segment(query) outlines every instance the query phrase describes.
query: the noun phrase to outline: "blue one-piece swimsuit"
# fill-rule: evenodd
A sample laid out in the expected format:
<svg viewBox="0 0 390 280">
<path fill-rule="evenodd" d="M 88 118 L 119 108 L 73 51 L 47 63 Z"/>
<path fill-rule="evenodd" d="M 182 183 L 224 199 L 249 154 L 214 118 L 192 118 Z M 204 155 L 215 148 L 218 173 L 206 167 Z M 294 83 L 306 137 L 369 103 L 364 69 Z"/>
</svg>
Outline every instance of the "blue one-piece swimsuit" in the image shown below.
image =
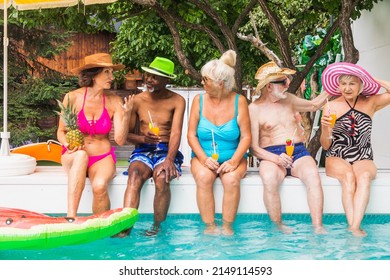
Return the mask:
<svg viewBox="0 0 390 280">
<path fill-rule="evenodd" d="M 238 112 L 238 108 L 239 94 L 236 94 L 235 104 L 234 109 L 235 111 L 233 119 L 232 119 L 224 124 L 218 126 L 214 124 L 204 117 L 202 113 L 203 103 L 203 95 L 200 95 L 200 118 L 197 129 L 197 133 L 199 142 L 202 148 L 209 158 L 213 152 L 212 137 L 212 131 L 214 134 L 214 139 L 217 144 L 219 154 L 218 161 L 220 164 L 230 159 L 231 159 L 237 148 L 240 140 L 240 129 L 237 120 Z M 194 153 L 192 153 L 192 157 L 195 157 Z"/>
</svg>

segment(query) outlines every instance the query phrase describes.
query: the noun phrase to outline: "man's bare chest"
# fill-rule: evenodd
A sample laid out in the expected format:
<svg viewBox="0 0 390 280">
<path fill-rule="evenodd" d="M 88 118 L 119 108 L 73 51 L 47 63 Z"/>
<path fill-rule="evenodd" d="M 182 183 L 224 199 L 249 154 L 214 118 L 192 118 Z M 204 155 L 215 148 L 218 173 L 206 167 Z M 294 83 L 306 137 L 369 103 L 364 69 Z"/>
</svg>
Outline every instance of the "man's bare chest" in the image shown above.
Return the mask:
<svg viewBox="0 0 390 280">
<path fill-rule="evenodd" d="M 268 105 L 262 106 L 259 111 L 259 122 L 261 129 L 272 130 L 280 126 L 284 126 L 288 124 L 292 121 L 294 121 L 294 112 L 291 106 L 283 104 L 272 104 Z"/>
</svg>

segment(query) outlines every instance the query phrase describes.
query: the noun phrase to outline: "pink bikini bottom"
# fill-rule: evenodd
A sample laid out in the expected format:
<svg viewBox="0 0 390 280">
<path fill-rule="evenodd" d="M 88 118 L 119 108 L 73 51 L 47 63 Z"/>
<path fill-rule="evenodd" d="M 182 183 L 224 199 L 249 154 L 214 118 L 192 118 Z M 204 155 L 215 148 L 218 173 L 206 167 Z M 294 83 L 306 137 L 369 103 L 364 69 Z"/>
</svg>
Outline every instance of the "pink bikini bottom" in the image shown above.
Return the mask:
<svg viewBox="0 0 390 280">
<path fill-rule="evenodd" d="M 112 146 L 111 151 L 108 152 L 100 155 L 94 156 L 89 156 L 88 166 L 86 167 L 90 168 L 93 164 L 106 157 L 110 155 L 111 155 L 114 162 L 115 163 L 117 162 L 116 157 L 115 151 L 115 147 L 113 147 Z M 64 146 L 62 146 L 62 156 L 67 150 L 65 146 Z"/>
</svg>

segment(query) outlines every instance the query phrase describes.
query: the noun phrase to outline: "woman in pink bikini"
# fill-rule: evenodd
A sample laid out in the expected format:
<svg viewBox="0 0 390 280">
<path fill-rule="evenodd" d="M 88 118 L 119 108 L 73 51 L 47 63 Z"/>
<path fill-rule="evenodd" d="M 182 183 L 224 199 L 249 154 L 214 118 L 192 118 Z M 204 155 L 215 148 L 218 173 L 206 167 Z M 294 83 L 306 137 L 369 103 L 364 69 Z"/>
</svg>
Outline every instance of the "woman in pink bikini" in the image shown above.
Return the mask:
<svg viewBox="0 0 390 280">
<path fill-rule="evenodd" d="M 61 162 L 68 176 L 68 204 L 67 217 L 76 217 L 79 204 L 85 185 L 87 175 L 91 182 L 93 194 L 93 201 L 92 210 L 95 215 L 110 209 L 110 201 L 108 193 L 108 185 L 116 173 L 116 156 L 109 140 L 109 133 L 112 127 L 112 121 L 115 128 L 114 139 L 118 145 L 122 145 L 126 142 L 133 103 L 132 95 L 125 99 L 123 103 L 118 95 L 104 93 L 104 90 L 110 89 L 114 78 L 113 71 L 123 69 L 124 65 L 113 65 L 111 55 L 104 53 L 99 53 L 84 57 L 84 66 L 71 70 L 78 75 L 80 88 L 66 94 L 63 101 L 64 105 L 72 104 L 78 113 L 78 125 L 85 138 L 85 145 L 69 149 L 69 145 L 66 141 L 65 135 L 67 131 L 63 119 L 59 121 L 57 136 L 63 147 Z"/>
</svg>

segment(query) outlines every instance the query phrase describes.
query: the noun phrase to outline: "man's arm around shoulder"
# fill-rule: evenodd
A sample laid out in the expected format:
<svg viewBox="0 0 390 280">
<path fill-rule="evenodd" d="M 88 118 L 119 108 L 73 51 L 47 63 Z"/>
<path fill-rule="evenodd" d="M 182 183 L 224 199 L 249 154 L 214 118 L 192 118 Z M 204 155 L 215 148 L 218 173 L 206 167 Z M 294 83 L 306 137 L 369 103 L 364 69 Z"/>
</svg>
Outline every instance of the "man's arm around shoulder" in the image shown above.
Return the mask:
<svg viewBox="0 0 390 280">
<path fill-rule="evenodd" d="M 308 100 L 301 98 L 298 97 L 290 93 L 288 93 L 289 98 L 291 101 L 294 107 L 295 111 L 300 112 L 314 112 L 320 109 L 325 103 L 328 97 L 329 96 L 327 92 L 323 91 L 323 92 L 313 99 L 312 100 Z"/>
</svg>

